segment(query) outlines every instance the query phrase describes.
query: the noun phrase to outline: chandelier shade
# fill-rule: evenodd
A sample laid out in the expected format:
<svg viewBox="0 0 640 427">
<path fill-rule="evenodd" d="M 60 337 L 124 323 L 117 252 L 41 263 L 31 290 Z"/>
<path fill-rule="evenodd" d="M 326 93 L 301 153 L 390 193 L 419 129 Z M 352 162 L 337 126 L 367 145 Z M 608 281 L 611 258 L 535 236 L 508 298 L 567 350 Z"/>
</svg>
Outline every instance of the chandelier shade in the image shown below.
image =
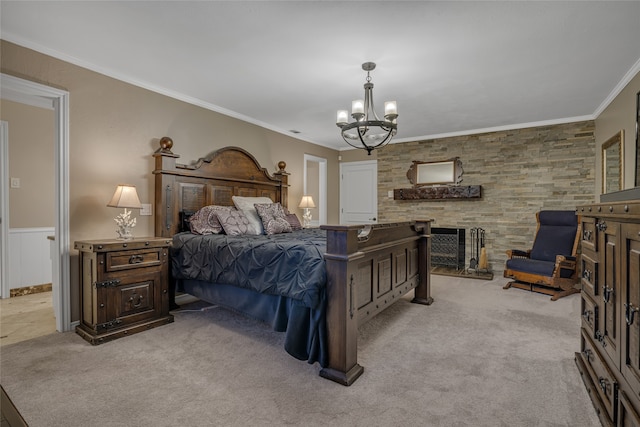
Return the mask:
<svg viewBox="0 0 640 427">
<path fill-rule="evenodd" d="M 369 156 L 374 149 L 379 148 L 389 143 L 393 137 L 397 132 L 397 105 L 396 101 L 391 101 L 385 102 L 384 109 L 384 120 L 380 119 L 375 110 L 373 98 L 373 83 L 371 83 L 370 71 L 375 70 L 376 64 L 372 62 L 367 62 L 362 65 L 362 69 L 367 72 L 366 82 L 364 85 L 365 95 L 364 100 L 353 100 L 352 107 L 351 117 L 355 120 L 349 124 L 348 110 L 338 110 L 337 115 L 336 125 L 341 128 L 341 135 L 345 142 L 354 148 L 367 150 Z"/>
</svg>

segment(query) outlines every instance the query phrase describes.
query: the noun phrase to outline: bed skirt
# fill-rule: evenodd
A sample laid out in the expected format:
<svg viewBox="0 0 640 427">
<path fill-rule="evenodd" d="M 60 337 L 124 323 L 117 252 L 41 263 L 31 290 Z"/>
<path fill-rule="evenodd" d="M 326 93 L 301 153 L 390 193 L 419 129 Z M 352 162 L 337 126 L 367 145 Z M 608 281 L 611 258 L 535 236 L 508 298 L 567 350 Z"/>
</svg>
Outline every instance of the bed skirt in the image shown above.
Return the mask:
<svg viewBox="0 0 640 427">
<path fill-rule="evenodd" d="M 328 358 L 327 347 L 326 312 L 326 295 L 321 295 L 319 307 L 315 308 L 306 307 L 302 302 L 285 297 L 258 293 L 252 290 L 223 284 L 213 284 L 208 282 L 193 280 L 179 280 L 177 290 L 194 296 L 204 301 L 221 306 L 253 319 L 264 322 L 270 325 L 274 331 L 285 333 L 285 350 L 292 356 L 300 360 L 305 360 L 311 364 L 318 362 L 322 367 L 326 367 Z"/>
</svg>

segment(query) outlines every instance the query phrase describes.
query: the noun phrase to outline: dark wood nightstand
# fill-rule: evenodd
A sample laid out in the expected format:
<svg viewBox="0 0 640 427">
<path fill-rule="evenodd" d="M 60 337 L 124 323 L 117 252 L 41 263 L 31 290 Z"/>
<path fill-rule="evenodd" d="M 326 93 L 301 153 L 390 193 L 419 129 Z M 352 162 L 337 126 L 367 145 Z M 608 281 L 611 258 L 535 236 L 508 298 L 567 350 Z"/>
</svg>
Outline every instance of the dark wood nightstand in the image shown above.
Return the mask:
<svg viewBox="0 0 640 427">
<path fill-rule="evenodd" d="M 127 240 L 95 240 L 74 242 L 79 254 L 81 316 L 76 332 L 92 344 L 98 344 L 165 324 L 173 322 L 173 317 L 169 312 L 168 252 L 171 239 L 150 237 Z"/>
</svg>

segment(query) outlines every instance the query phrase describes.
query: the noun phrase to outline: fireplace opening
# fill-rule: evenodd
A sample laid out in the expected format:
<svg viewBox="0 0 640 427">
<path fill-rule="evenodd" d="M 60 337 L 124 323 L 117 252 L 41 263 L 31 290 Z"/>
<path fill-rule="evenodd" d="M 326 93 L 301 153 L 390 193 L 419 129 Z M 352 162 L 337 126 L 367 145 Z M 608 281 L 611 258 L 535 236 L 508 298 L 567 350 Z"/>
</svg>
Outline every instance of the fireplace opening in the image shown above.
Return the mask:
<svg viewBox="0 0 640 427">
<path fill-rule="evenodd" d="M 465 229 L 457 228 L 453 228 L 431 227 L 431 262 L 432 266 L 436 266 L 452 268 L 459 270 L 465 270 Z"/>
</svg>

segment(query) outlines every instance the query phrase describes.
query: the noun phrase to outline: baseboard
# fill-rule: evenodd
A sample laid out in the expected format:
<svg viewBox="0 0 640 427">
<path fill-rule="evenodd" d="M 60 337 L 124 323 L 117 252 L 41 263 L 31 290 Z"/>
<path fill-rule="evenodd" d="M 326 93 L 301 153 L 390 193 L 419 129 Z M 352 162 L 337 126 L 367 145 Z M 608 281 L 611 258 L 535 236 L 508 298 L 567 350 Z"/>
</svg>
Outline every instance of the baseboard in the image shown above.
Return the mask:
<svg viewBox="0 0 640 427">
<path fill-rule="evenodd" d="M 52 283 L 45 283 L 47 284 L 36 285 L 16 288 L 10 289 L 10 297 L 14 297 L 32 294 L 47 292 L 52 291 Z"/>
</svg>

